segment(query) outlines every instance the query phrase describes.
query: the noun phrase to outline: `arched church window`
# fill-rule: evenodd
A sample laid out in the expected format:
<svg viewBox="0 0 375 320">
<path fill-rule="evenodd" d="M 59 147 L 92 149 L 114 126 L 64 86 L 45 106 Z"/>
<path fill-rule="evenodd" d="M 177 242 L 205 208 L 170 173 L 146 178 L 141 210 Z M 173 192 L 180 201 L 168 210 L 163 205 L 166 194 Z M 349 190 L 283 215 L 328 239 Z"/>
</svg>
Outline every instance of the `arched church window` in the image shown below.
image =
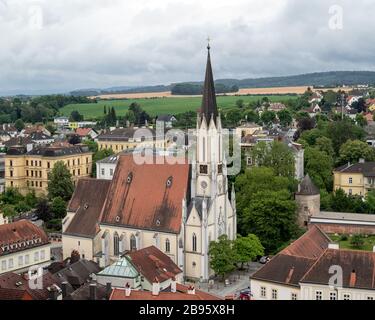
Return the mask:
<svg viewBox="0 0 375 320">
<path fill-rule="evenodd" d="M 114 235 L 113 241 L 114 247 L 114 255 L 117 256 L 118 256 L 120 252 L 119 247 L 119 237 L 117 233 L 117 231 Z"/>
<path fill-rule="evenodd" d="M 193 233 L 192 240 L 192 251 L 196 252 L 197 250 L 197 238 L 195 233 Z"/>
<path fill-rule="evenodd" d="M 169 239 L 166 239 L 165 244 L 165 252 L 169 253 L 170 251 L 170 243 Z"/>
<path fill-rule="evenodd" d="M 202 150 L 203 148 L 203 162 L 207 161 L 206 160 L 206 140 L 203 136 Z"/>
<path fill-rule="evenodd" d="M 133 235 L 135 234 L 131 235 L 130 242 L 130 250 L 132 251 L 137 250 L 137 243 L 135 235 Z"/>
</svg>

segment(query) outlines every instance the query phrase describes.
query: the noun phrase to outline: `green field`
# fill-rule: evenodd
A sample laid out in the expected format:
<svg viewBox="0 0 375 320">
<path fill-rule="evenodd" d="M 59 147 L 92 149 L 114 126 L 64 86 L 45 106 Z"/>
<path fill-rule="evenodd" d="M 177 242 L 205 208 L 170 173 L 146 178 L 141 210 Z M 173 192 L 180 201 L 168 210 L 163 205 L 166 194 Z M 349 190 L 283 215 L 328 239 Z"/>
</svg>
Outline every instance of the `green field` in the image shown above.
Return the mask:
<svg viewBox="0 0 375 320">
<path fill-rule="evenodd" d="M 105 104 L 107 107 L 114 107 L 118 116 L 124 116 L 128 109 L 129 105 L 133 102 L 137 102 L 146 112 L 152 116 L 155 116 L 161 114 L 177 114 L 189 111 L 196 111 L 200 108 L 201 102 L 201 97 L 169 97 L 167 98 L 130 99 L 122 100 L 102 100 L 95 104 L 73 104 L 63 107 L 60 111 L 62 115 L 69 116 L 72 111 L 76 110 L 84 116 L 85 120 L 97 119 L 103 117 L 103 111 Z M 228 109 L 234 107 L 237 100 L 242 99 L 246 103 L 261 100 L 264 96 L 219 96 L 217 99 L 219 109 Z M 283 102 L 290 99 L 294 99 L 298 96 L 288 95 L 272 96 L 267 96 L 271 102 Z"/>
</svg>

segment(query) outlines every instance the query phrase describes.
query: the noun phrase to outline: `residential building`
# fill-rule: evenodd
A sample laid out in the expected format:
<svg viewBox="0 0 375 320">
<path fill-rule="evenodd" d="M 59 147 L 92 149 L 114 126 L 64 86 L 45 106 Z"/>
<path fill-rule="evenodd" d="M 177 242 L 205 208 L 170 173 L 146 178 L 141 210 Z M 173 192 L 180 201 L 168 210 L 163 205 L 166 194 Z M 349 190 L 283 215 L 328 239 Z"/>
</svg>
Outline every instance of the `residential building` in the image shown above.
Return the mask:
<svg viewBox="0 0 375 320">
<path fill-rule="evenodd" d="M 121 288 L 125 288 L 127 283 L 132 289 L 141 290 L 145 290 L 152 291 L 152 287 L 153 281 L 157 278 L 160 286 L 160 290 L 163 290 L 171 285 L 172 281 L 183 282 L 183 271 L 173 262 L 171 258 L 154 246 L 151 246 L 143 249 L 127 253 L 118 261 L 99 272 L 96 276 L 97 282 L 103 285 L 111 283 L 112 287 Z M 119 242 L 119 246 L 123 243 Z"/>
<path fill-rule="evenodd" d="M 29 281 L 30 277 L 29 273 L 23 274 L 9 272 L 0 275 L 0 300 L 62 300 L 62 284 L 63 280 L 47 272 L 42 274 L 40 280 L 41 288 L 36 288 L 31 285 L 36 283 L 33 280 Z M 68 290 L 72 291 L 71 287 L 68 285 Z"/>
<path fill-rule="evenodd" d="M 250 277 L 250 285 L 253 296 L 255 300 L 302 300 L 300 286 L 300 282 L 303 277 L 320 257 L 328 247 L 331 242 L 330 238 L 315 225 L 301 237 L 275 256 L 263 267 Z"/>
<path fill-rule="evenodd" d="M 285 104 L 281 103 L 270 103 L 268 109 L 266 110 L 271 111 L 278 113 L 277 112 L 287 109 L 286 108 Z"/>
<path fill-rule="evenodd" d="M 97 179 L 99 179 L 112 180 L 114 175 L 118 160 L 120 155 L 118 153 L 117 155 L 113 155 L 106 158 L 102 160 L 96 162 L 96 175 Z"/>
<path fill-rule="evenodd" d="M 300 281 L 301 299 L 304 300 L 375 300 L 375 284 L 374 280 L 375 260 L 375 252 L 347 250 L 340 249 L 332 247 L 331 249 L 327 249 Z M 336 282 L 331 279 L 334 274 L 342 275 Z"/>
<path fill-rule="evenodd" d="M 92 154 L 86 145 L 71 145 L 64 143 L 57 143 L 47 146 L 38 146 L 29 151 L 23 146 L 16 146 L 9 148 L 5 157 L 5 188 L 11 187 L 18 188 L 21 193 L 25 194 L 31 189 L 35 190 L 37 195 L 46 194 L 48 183 L 48 174 L 53 168 L 56 162 L 61 161 L 65 163 L 72 175 L 74 184 L 80 178 L 90 176 L 92 171 Z"/>
<path fill-rule="evenodd" d="M 132 154 L 120 155 L 112 181 L 102 180 L 100 187 L 94 181 L 86 181 L 86 188 L 79 188 L 79 183 L 70 203 L 67 217 L 63 225 L 63 247 L 64 257 L 68 257 L 72 249 L 82 253 L 82 242 L 88 259 L 92 256 L 103 268 L 119 260 L 120 250 L 132 251 L 154 246 L 168 256 L 182 270 L 186 279 L 207 281 L 214 273 L 209 264 L 209 243 L 218 239 L 222 235 L 227 235 L 229 239 L 234 240 L 237 234 L 237 223 L 234 187 L 230 198 L 224 152 L 221 120 L 217 108 L 210 54 L 208 52 L 202 107 L 197 120 L 196 141 L 191 165 L 185 158 L 178 158 L 177 162 L 162 156 L 154 156 L 153 163 L 142 165 L 136 162 Z M 89 190 L 94 190 L 100 199 L 96 200 L 87 197 Z"/>
<path fill-rule="evenodd" d="M 251 135 L 249 136 L 253 136 L 256 132 L 260 132 L 263 131 L 263 127 L 258 125 L 254 123 L 246 123 L 236 128 L 236 133 L 237 137 L 241 139 L 242 138 Z"/>
<path fill-rule="evenodd" d="M 80 138 L 84 139 L 87 138 L 91 138 L 93 140 L 97 138 L 98 136 L 98 134 L 94 129 L 90 128 L 78 128 L 76 129 L 76 133 Z"/>
<path fill-rule="evenodd" d="M 157 116 L 156 121 L 156 125 L 158 125 L 158 123 L 162 123 L 166 129 L 169 129 L 173 127 L 173 123 L 177 121 L 177 120 L 173 115 L 169 115 L 170 114 L 166 115 L 161 115 Z"/>
<path fill-rule="evenodd" d="M 5 155 L 7 154 L 3 153 L 0 153 L 0 193 L 3 193 L 5 190 Z"/>
<path fill-rule="evenodd" d="M 167 148 L 167 140 L 164 134 L 157 135 L 156 130 L 148 128 L 138 128 L 132 127 L 130 128 L 119 128 L 111 131 L 107 133 L 102 134 L 97 137 L 99 150 L 108 149 L 112 149 L 116 153 L 123 151 L 135 149 L 139 146 L 159 148 Z"/>
<path fill-rule="evenodd" d="M 92 127 L 96 125 L 97 123 L 98 122 L 88 121 L 82 121 L 80 122 L 69 122 L 68 127 L 73 130 L 75 130 L 79 128 Z"/>
<path fill-rule="evenodd" d="M 334 244 L 328 236 L 316 225 L 312 225 L 304 235 L 274 257 L 263 267 L 251 276 L 251 290 L 256 300 L 375 300 L 375 293 L 374 273 L 375 267 L 375 252 L 340 249 L 338 244 Z"/>
<path fill-rule="evenodd" d="M 46 234 L 43 230 L 27 220 L 21 220 L 13 223 L 0 225 L 0 274 L 22 270 L 26 270 L 31 266 L 44 266 L 50 264 L 50 253 L 51 245 Z"/>
<path fill-rule="evenodd" d="M 344 190 L 347 195 L 353 195 L 364 196 L 371 190 L 375 190 L 375 162 L 366 162 L 362 159 L 358 162 L 360 163 L 352 164 L 349 163 L 337 168 L 333 170 L 334 180 L 334 190 L 340 189 Z"/>
<path fill-rule="evenodd" d="M 58 126 L 61 127 L 65 127 L 69 125 L 69 118 L 67 117 L 58 117 L 54 119 L 54 123 Z"/>
</svg>

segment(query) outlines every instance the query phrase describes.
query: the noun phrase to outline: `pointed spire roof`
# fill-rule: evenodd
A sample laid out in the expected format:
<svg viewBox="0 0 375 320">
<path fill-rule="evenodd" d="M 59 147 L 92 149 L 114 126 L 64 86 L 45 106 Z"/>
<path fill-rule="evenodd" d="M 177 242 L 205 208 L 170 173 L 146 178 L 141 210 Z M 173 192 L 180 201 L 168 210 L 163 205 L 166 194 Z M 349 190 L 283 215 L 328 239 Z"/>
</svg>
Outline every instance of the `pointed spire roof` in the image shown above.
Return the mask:
<svg viewBox="0 0 375 320">
<path fill-rule="evenodd" d="M 218 113 L 216 98 L 215 88 L 212 69 L 211 63 L 210 50 L 210 46 L 208 43 L 208 52 L 207 59 L 206 72 L 203 90 L 203 96 L 201 112 L 201 116 L 204 114 L 209 124 L 209 122 L 212 116 L 215 123 L 216 124 Z"/>
<path fill-rule="evenodd" d="M 320 190 L 319 189 L 313 182 L 308 174 L 307 174 L 301 182 L 298 188 L 297 196 L 298 195 L 316 195 L 320 194 Z"/>
</svg>

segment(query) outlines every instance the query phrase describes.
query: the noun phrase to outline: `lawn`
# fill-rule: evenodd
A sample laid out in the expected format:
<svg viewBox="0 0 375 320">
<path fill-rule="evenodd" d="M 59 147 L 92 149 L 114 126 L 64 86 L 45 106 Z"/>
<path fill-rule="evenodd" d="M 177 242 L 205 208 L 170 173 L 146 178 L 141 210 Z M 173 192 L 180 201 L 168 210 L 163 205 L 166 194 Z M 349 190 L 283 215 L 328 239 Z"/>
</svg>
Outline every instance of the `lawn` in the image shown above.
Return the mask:
<svg viewBox="0 0 375 320">
<path fill-rule="evenodd" d="M 102 100 L 95 104 L 73 104 L 65 106 L 60 111 L 62 115 L 69 116 L 73 110 L 77 110 L 83 115 L 86 120 L 102 118 L 104 106 L 110 107 L 114 107 L 118 116 L 122 116 L 127 112 L 129 105 L 133 102 L 137 102 L 148 113 L 152 116 L 155 116 L 159 114 L 174 114 L 183 113 L 189 111 L 196 111 L 200 108 L 202 97 L 169 97 L 165 98 L 132 99 L 118 100 Z M 235 106 L 236 101 L 240 99 L 247 103 L 263 99 L 263 96 L 219 96 L 217 99 L 219 109 L 229 109 Z M 275 95 L 271 96 L 267 96 L 271 102 L 283 102 L 288 100 L 297 98 L 297 96 L 289 95 Z"/>
<path fill-rule="evenodd" d="M 329 236 L 333 242 L 339 243 L 340 248 L 343 249 L 358 250 L 369 251 L 373 251 L 373 248 L 375 244 L 375 235 L 363 236 L 364 244 L 364 245 L 358 248 L 359 247 L 353 247 L 350 242 L 350 236 L 347 236 L 347 240 L 343 240 L 341 235 L 329 235 Z"/>
</svg>

